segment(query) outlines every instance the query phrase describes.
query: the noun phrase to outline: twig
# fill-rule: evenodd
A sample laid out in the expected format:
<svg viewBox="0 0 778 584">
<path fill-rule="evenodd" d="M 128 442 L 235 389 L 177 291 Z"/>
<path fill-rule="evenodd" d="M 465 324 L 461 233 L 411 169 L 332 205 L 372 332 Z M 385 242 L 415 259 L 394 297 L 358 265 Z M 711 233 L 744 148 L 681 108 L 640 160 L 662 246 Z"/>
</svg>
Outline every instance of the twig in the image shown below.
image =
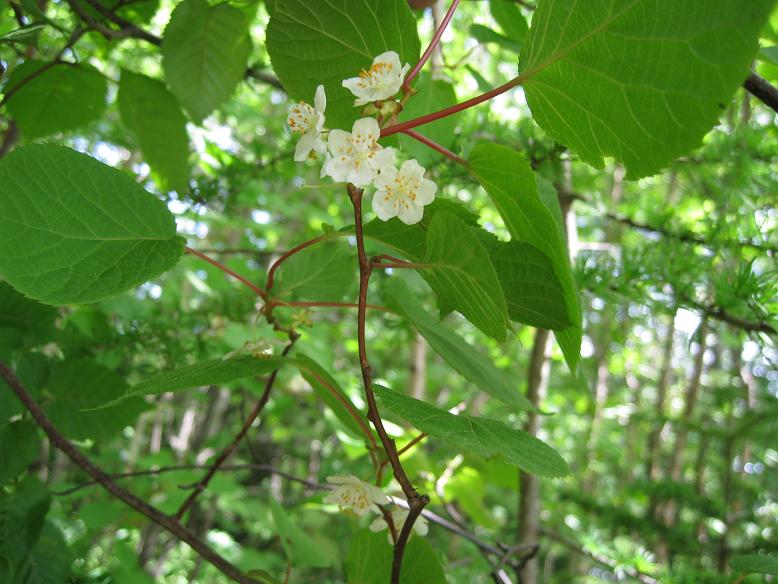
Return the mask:
<svg viewBox="0 0 778 584">
<path fill-rule="evenodd" d="M 743 83 L 743 87 L 750 93 L 776 112 L 778 112 L 778 88 L 772 85 L 767 80 L 752 72 Z"/>
<path fill-rule="evenodd" d="M 265 291 L 252 283 L 245 278 L 219 262 L 207 256 L 201 252 L 187 246 L 185 249 L 186 252 L 199 258 L 207 262 L 235 278 L 248 287 L 264 300 L 267 301 L 267 295 Z"/>
<path fill-rule="evenodd" d="M 304 242 L 290 249 L 280 256 L 269 268 L 266 287 L 267 292 L 270 293 L 274 285 L 276 272 L 283 262 L 284 262 L 292 256 L 317 243 L 333 238 L 334 236 L 330 234 L 325 234 Z"/>
<path fill-rule="evenodd" d="M 194 490 L 180 506 L 174 517 L 180 520 L 186 512 L 194 503 L 199 494 L 204 491 L 215 474 L 236 449 L 268 402 L 274 383 L 280 368 L 276 368 L 269 376 L 263 393 L 244 422 L 240 430 L 217 458 L 199 482 L 194 485 Z M 299 336 L 293 334 L 281 355 L 283 357 L 287 356 Z"/>
<path fill-rule="evenodd" d="M 405 546 L 415 521 L 429 501 L 429 497 L 418 493 L 409 480 L 400 461 L 395 442 L 388 436 L 379 413 L 372 387 L 371 370 L 366 351 L 366 310 L 368 285 L 373 266 L 365 254 L 362 218 L 362 202 L 363 190 L 349 183 L 348 192 L 354 209 L 356 237 L 360 278 L 358 318 L 357 328 L 360 364 L 368 410 L 368 417 L 375 427 L 396 479 L 400 485 L 408 501 L 409 512 L 394 547 L 391 582 L 395 584 L 399 584 L 400 573 Z"/>
<path fill-rule="evenodd" d="M 86 0 L 95 10 L 114 23 L 121 27 L 121 32 L 125 35 L 144 40 L 155 45 L 160 46 L 162 42 L 161 38 L 142 29 L 133 23 L 117 15 L 116 13 L 105 6 L 98 0 Z"/>
<path fill-rule="evenodd" d="M 434 141 L 412 130 L 404 130 L 402 133 L 422 143 L 452 160 L 463 166 L 467 166 L 467 162 L 462 158 L 455 154 L 451 151 Z"/>
<path fill-rule="evenodd" d="M 5 363 L 0 362 L 0 375 L 14 392 L 31 414 L 34 419 L 47 435 L 52 445 L 59 449 L 96 481 L 108 491 L 126 504 L 152 521 L 164 528 L 187 544 L 207 561 L 228 577 L 240 584 L 257 584 L 257 580 L 246 575 L 237 567 L 213 550 L 193 532 L 174 518 L 167 515 L 117 484 L 110 476 L 94 464 L 71 442 L 58 431 L 11 370 Z"/>
<path fill-rule="evenodd" d="M 358 308 L 358 304 L 351 303 L 324 301 L 284 301 L 276 299 L 273 299 L 268 302 L 274 306 L 299 307 L 303 308 L 312 307 L 353 308 Z M 369 309 L 376 310 L 392 314 L 397 314 L 396 312 L 388 308 L 381 306 L 372 304 L 368 304 L 365 306 Z"/>
<path fill-rule="evenodd" d="M 410 89 L 410 83 L 419 73 L 431 56 L 436 47 L 440 42 L 442 36 L 459 4 L 460 0 L 453 0 L 447 12 L 433 36 L 432 40 L 419 61 L 408 74 L 405 79 L 402 86 L 403 92 L 407 94 Z"/>
</svg>

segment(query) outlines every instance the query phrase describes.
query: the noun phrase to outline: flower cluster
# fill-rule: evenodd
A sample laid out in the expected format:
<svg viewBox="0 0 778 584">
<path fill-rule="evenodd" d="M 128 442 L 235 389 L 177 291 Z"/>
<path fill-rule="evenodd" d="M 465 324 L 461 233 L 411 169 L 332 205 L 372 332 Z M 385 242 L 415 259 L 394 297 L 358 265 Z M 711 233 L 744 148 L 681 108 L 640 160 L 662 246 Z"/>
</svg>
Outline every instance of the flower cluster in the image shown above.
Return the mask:
<svg viewBox="0 0 778 584">
<path fill-rule="evenodd" d="M 389 504 L 390 500 L 380 488 L 365 482 L 352 475 L 345 476 L 333 476 L 327 477 L 327 482 L 337 487 L 323 499 L 325 503 L 336 504 L 342 509 L 361 517 L 370 512 L 380 512 L 379 505 Z M 408 515 L 408 511 L 400 508 L 391 511 L 392 522 L 398 530 L 404 523 Z M 421 536 L 427 535 L 428 530 L 427 520 L 420 516 L 414 524 L 414 531 Z M 383 517 L 378 517 L 370 525 L 371 531 L 377 532 L 388 527 Z M 391 534 L 389 536 L 391 544 Z"/>
<path fill-rule="evenodd" d="M 382 146 L 378 142 L 382 131 L 375 117 L 362 117 L 353 124 L 351 132 L 339 129 L 325 129 L 326 97 L 323 84 L 316 88 L 313 107 L 302 101 L 291 110 L 288 121 L 291 132 L 300 134 L 295 153 L 294 160 L 323 159 L 321 177 L 328 176 L 338 182 L 347 182 L 361 188 L 372 186 L 376 188 L 372 202 L 373 211 L 380 219 L 386 221 L 395 217 L 409 225 L 419 222 L 423 215 L 423 207 L 433 201 L 437 187 L 434 182 L 424 178 L 425 170 L 416 160 L 406 160 L 397 169 L 397 152 L 395 148 Z M 400 89 L 409 66 L 401 66 L 399 55 L 392 50 L 376 56 L 370 69 L 361 71 L 358 76 L 344 80 L 342 85 L 356 95 L 355 106 L 373 105 L 371 112 L 388 111 L 383 102 L 398 106 L 393 100 Z"/>
</svg>

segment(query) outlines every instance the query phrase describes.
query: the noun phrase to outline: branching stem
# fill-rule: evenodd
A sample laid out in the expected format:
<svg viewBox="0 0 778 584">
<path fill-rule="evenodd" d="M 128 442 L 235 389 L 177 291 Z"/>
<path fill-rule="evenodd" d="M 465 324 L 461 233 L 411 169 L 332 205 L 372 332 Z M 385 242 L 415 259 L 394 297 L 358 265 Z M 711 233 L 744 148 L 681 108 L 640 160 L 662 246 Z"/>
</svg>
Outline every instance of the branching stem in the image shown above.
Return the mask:
<svg viewBox="0 0 778 584">
<path fill-rule="evenodd" d="M 221 263 L 190 247 L 186 247 L 185 251 L 190 254 L 195 256 L 209 263 L 229 275 L 235 278 L 248 287 L 264 300 L 267 301 L 267 296 L 266 292 L 242 276 Z"/>
<path fill-rule="evenodd" d="M 402 88 L 404 93 L 408 93 L 410 89 L 410 83 L 420 72 L 423 67 L 430 58 L 441 39 L 459 4 L 460 0 L 453 0 L 451 5 L 434 34 L 432 40 L 419 61 L 408 74 L 405 79 Z"/>
<path fill-rule="evenodd" d="M 453 161 L 463 166 L 467 166 L 467 162 L 465 160 L 443 146 L 432 140 L 412 130 L 408 129 L 401 132 L 436 151 L 442 154 Z"/>
</svg>

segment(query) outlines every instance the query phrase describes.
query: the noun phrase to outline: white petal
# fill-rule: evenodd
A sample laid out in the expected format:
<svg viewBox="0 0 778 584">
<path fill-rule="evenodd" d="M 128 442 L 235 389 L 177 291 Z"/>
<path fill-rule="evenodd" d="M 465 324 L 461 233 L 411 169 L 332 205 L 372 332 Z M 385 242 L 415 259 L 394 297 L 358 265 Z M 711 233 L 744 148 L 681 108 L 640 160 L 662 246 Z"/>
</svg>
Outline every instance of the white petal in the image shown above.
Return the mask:
<svg viewBox="0 0 778 584">
<path fill-rule="evenodd" d="M 397 215 L 402 222 L 408 225 L 412 225 L 418 223 L 423 218 L 423 206 L 414 204 L 411 204 L 407 206 L 401 204 Z"/>
<path fill-rule="evenodd" d="M 324 86 L 320 84 L 317 86 L 314 99 L 314 106 L 316 111 L 323 114 L 326 109 L 326 96 Z"/>
<path fill-rule="evenodd" d="M 373 195 L 372 204 L 372 211 L 383 221 L 387 221 L 397 215 L 397 209 L 394 204 L 394 198 L 387 196 L 386 191 L 378 191 Z"/>
<path fill-rule="evenodd" d="M 420 181 L 423 177 L 425 170 L 415 159 L 410 159 L 403 163 L 400 169 L 400 174 L 404 176 L 415 180 Z"/>
<path fill-rule="evenodd" d="M 356 476 L 352 475 L 334 475 L 326 477 L 326 482 L 333 484 L 347 484 L 356 482 L 360 482 Z"/>
<path fill-rule="evenodd" d="M 355 138 L 366 140 L 368 143 L 377 141 L 380 136 L 380 128 L 375 118 L 369 117 L 357 119 L 353 125 L 352 134 Z"/>
<path fill-rule="evenodd" d="M 401 74 L 404 79 L 410 69 L 411 68 L 409 64 L 406 63 L 403 67 L 401 71 Z"/>
<path fill-rule="evenodd" d="M 298 162 L 304 161 L 308 159 L 312 150 L 313 150 L 315 140 L 313 135 L 309 133 L 306 133 L 302 135 L 297 143 L 295 150 L 294 160 Z"/>
<path fill-rule="evenodd" d="M 364 187 L 369 185 L 375 177 L 375 171 L 366 164 L 363 164 L 358 167 L 351 167 L 346 180 L 358 187 Z"/>
<path fill-rule="evenodd" d="M 388 527 L 383 517 L 378 517 L 371 523 L 369 527 L 370 531 L 375 532 L 379 532 Z"/>
<path fill-rule="evenodd" d="M 384 492 L 378 487 L 374 485 L 367 483 L 363 483 L 367 489 L 371 500 L 375 503 L 381 505 L 387 504 L 390 502 L 388 498 Z"/>
<path fill-rule="evenodd" d="M 330 131 L 328 137 L 328 146 L 331 153 L 336 156 L 350 147 L 351 143 L 351 134 L 342 130 L 336 129 Z"/>
<path fill-rule="evenodd" d="M 427 520 L 423 517 L 419 516 L 416 521 L 414 525 L 414 530 L 418 535 L 423 536 L 427 535 L 429 530 L 429 526 Z"/>
<path fill-rule="evenodd" d="M 386 148 L 383 148 L 374 154 L 369 163 L 371 167 L 380 172 L 387 172 L 390 168 L 394 169 L 396 158 L 396 150 L 390 146 Z"/>
<path fill-rule="evenodd" d="M 397 169 L 393 166 L 387 166 L 382 169 L 380 174 L 375 179 L 374 184 L 377 189 L 382 190 L 386 190 L 386 187 L 392 187 L 397 175 Z"/>
<path fill-rule="evenodd" d="M 422 205 L 426 205 L 430 203 L 434 200 L 437 187 L 436 183 L 427 179 L 423 179 L 417 190 L 417 201 Z"/>
</svg>

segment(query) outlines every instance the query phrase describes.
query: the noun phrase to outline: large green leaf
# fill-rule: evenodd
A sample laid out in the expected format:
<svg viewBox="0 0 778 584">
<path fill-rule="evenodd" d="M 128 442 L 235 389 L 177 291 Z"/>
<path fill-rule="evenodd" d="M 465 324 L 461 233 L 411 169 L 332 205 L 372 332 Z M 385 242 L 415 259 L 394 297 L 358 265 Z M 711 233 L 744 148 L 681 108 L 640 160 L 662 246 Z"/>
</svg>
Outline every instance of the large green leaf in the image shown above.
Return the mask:
<svg viewBox="0 0 778 584">
<path fill-rule="evenodd" d="M 521 46 L 528 33 L 528 26 L 526 20 L 522 14 L 519 5 L 512 0 L 489 0 L 489 7 L 491 15 L 510 39 Z"/>
<path fill-rule="evenodd" d="M 399 119 L 403 121 L 410 120 L 457 103 L 457 97 L 453 87 L 450 83 L 439 79 L 433 80 L 429 74 L 421 74 L 413 88 L 419 92 L 411 98 L 404 107 Z M 457 116 L 448 116 L 416 129 L 419 133 L 447 148 L 454 142 L 456 135 Z M 399 138 L 400 146 L 412 157 L 417 159 L 422 166 L 428 166 L 439 159 L 442 155 L 412 138 L 402 135 Z"/>
<path fill-rule="evenodd" d="M 248 20 L 243 12 L 227 3 L 221 3 L 211 7 L 206 0 L 185 0 L 177 5 L 165 30 L 162 46 L 163 63 L 166 81 L 174 94 L 195 122 L 199 123 L 231 95 L 239 81 L 244 77 L 251 48 L 251 43 L 248 33 Z"/>
<path fill-rule="evenodd" d="M 393 50 L 399 54 L 402 63 L 415 64 L 419 58 L 420 46 L 415 20 L 408 7 L 406 0 L 329 0 L 313 3 L 308 0 L 285 0 L 277 4 L 267 29 L 267 48 L 274 70 L 292 98 L 312 102 L 317 85 L 324 84 L 327 97 L 327 127 L 351 130 L 351 123 L 359 116 L 359 109 L 353 106 L 354 96 L 340 85 L 343 80 L 355 76 L 363 69 L 369 69 L 374 57 L 386 51 Z"/>
<path fill-rule="evenodd" d="M 391 580 L 392 548 L 387 539 L 386 532 L 374 532 L 364 529 L 355 534 L 351 540 L 346 561 L 347 584 L 384 584 Z M 400 583 L 405 584 L 445 584 L 446 580 L 443 570 L 437 555 L 428 541 L 422 537 L 412 535 L 405 550 L 401 572 Z"/>
<path fill-rule="evenodd" d="M 277 283 L 273 291 L 274 295 L 282 297 L 286 294 L 292 294 L 301 300 L 322 301 L 340 301 L 355 284 L 358 270 L 354 253 L 346 243 L 336 241 L 317 244 L 292 256 L 284 262 L 279 270 Z"/>
<path fill-rule="evenodd" d="M 19 420 L 6 424 L 4 420 L 0 419 L 0 466 L 0 487 L 15 478 L 25 470 L 29 464 L 36 460 L 40 453 L 40 442 L 37 432 L 37 427 L 31 422 L 24 420 Z M 0 391 L 9 392 L 6 388 L 0 388 Z"/>
<path fill-rule="evenodd" d="M 741 572 L 754 572 L 774 575 L 778 577 L 778 556 L 772 555 L 748 554 L 750 555 L 738 555 L 733 557 L 731 561 L 731 567 L 734 571 Z"/>
<path fill-rule="evenodd" d="M 281 541 L 282 546 L 289 562 L 296 567 L 326 567 L 332 564 L 331 559 L 325 552 L 305 531 L 292 521 L 284 510 L 275 499 L 271 497 L 270 502 L 272 516 Z"/>
<path fill-rule="evenodd" d="M 397 278 L 392 278 L 384 285 L 387 296 L 387 306 L 409 319 L 413 325 L 425 338 L 435 352 L 439 355 L 455 370 L 468 380 L 484 391 L 506 403 L 525 410 L 535 409 L 519 390 L 517 381 L 511 381 L 509 376 L 495 367 L 489 357 L 483 354 L 463 340 L 452 331 L 435 321 L 415 299 L 403 281 Z"/>
<path fill-rule="evenodd" d="M 189 141 L 186 129 L 186 120 L 175 98 L 168 90 L 162 82 L 142 75 L 123 70 L 120 77 L 118 100 L 122 121 L 137 137 L 144 159 L 161 178 L 164 186 L 182 193 L 187 192 L 189 173 Z"/>
<path fill-rule="evenodd" d="M 156 394 L 215 384 L 222 384 L 272 372 L 283 364 L 284 360 L 279 357 L 256 358 L 251 356 L 242 356 L 226 359 L 218 359 L 161 372 L 151 376 L 132 386 L 127 395 L 137 395 Z"/>
<path fill-rule="evenodd" d="M 561 477 L 569 474 L 568 466 L 555 450 L 537 438 L 522 431 L 513 429 L 496 420 L 464 415 L 455 415 L 419 400 L 405 396 L 380 386 L 375 386 L 374 390 L 382 405 L 427 434 L 441 438 L 457 448 L 474 453 L 486 459 L 499 458 L 529 473 L 544 477 Z"/>
<path fill-rule="evenodd" d="M 5 282 L 0 282 L 0 328 L 10 328 L 18 330 L 22 336 L 44 336 L 52 326 L 57 315 L 57 309 L 37 302 L 27 298 L 15 290 L 12 286 Z"/>
<path fill-rule="evenodd" d="M 63 147 L 50 145 L 30 145 L 16 150 L 0 161 L 0 253 L 0 273 L 16 289 L 33 298 L 49 304 L 86 303 L 111 296 L 148 281 L 174 266 L 182 255 L 185 241 L 176 235 L 174 218 L 161 201 L 142 189 L 127 175 L 88 156 Z"/>
<path fill-rule="evenodd" d="M 38 539 L 25 561 L 17 570 L 13 584 L 62 584 L 70 582 L 71 568 L 74 558 L 60 529 L 50 521 L 46 521 L 43 526 Z"/>
<path fill-rule="evenodd" d="M 470 170 L 487 192 L 501 216 L 513 240 L 531 244 L 551 260 L 554 271 L 564 291 L 566 313 L 573 325 L 565 330 L 554 332 L 570 368 L 575 372 L 580 356 L 581 333 L 580 322 L 581 318 L 577 290 L 571 272 L 565 237 L 560 223 L 558 206 L 554 208 L 548 196 L 541 196 L 533 171 L 524 157 L 508 147 L 492 144 L 484 144 L 474 147 L 469 158 Z"/>
<path fill-rule="evenodd" d="M 355 421 L 355 416 L 363 420 L 365 427 L 370 428 L 368 421 L 355 405 L 351 401 L 334 378 L 320 365 L 306 355 L 300 353 L 290 361 L 296 366 L 305 380 L 309 383 L 316 393 L 342 423 L 353 437 L 357 439 L 366 439 L 361 426 Z"/>
<path fill-rule="evenodd" d="M 50 505 L 50 496 L 46 486 L 33 476 L 27 476 L 11 493 L 0 489 L 0 567 L 3 563 L 10 564 L 12 574 L 21 566 L 29 552 L 38 540 Z"/>
<path fill-rule="evenodd" d="M 103 440 L 111 437 L 127 426 L 132 425 L 139 415 L 149 407 L 141 398 L 121 399 L 127 394 L 128 387 L 124 379 L 111 370 L 93 361 L 86 359 L 70 359 L 53 365 L 47 384 L 50 399 L 43 405 L 46 413 L 54 425 L 64 434 L 73 439 L 88 439 Z"/>
<path fill-rule="evenodd" d="M 505 300 L 497 275 L 486 251 L 469 230 L 461 219 L 445 211 L 436 212 L 430 221 L 426 242 L 423 274 L 437 295 L 441 313 L 445 314 L 451 310 L 457 310 L 486 334 L 500 341 L 505 339 L 507 320 L 507 310 Z"/>
<path fill-rule="evenodd" d="M 7 102 L 7 108 L 21 129 L 24 137 L 30 140 L 56 133 L 79 128 L 100 117 L 105 108 L 107 87 L 106 80 L 100 72 L 88 65 L 76 65 L 68 63 L 60 63 L 47 68 L 22 86 L 18 90 Z M 47 64 L 39 61 L 27 60 L 15 70 L 8 83 L 7 91 L 33 75 Z"/>
<path fill-rule="evenodd" d="M 510 318 L 524 324 L 547 329 L 564 329 L 573 325 L 567 312 L 564 290 L 549 258 L 532 245 L 516 241 L 498 242 L 490 256 L 499 278 L 505 297 Z"/>
<path fill-rule="evenodd" d="M 744 3 L 727 0 L 602 0 L 595 2 L 572 2 L 561 0 L 539 0 L 520 62 L 526 96 L 534 118 L 552 137 L 575 150 L 586 162 L 602 168 L 604 156 L 613 156 L 626 164 L 629 179 L 653 174 L 675 158 L 700 145 L 703 135 L 716 124 L 720 113 L 748 74 L 748 67 L 756 52 L 759 33 L 775 1 L 771 0 L 750 0 Z"/>
</svg>

